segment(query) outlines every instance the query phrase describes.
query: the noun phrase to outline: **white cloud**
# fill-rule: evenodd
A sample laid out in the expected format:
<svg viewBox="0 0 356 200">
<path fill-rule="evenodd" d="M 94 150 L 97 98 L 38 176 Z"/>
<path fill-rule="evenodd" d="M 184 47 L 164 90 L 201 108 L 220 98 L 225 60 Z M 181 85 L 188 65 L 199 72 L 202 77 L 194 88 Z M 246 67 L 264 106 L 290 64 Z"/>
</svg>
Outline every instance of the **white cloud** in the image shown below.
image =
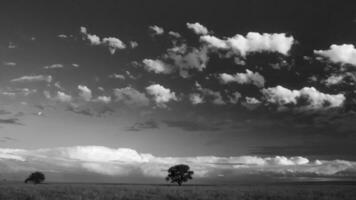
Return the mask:
<svg viewBox="0 0 356 200">
<path fill-rule="evenodd" d="M 259 107 L 261 103 L 262 102 L 254 97 L 245 97 L 245 102 L 244 102 L 241 104 L 247 108 L 247 109 L 252 110 L 253 110 Z"/>
<path fill-rule="evenodd" d="M 107 46 L 111 54 L 113 54 L 118 50 L 127 48 L 126 47 L 126 46 L 120 39 L 113 37 L 109 37 L 107 38 L 103 38 L 102 40 L 102 44 L 105 46 Z"/>
<path fill-rule="evenodd" d="M 288 36 L 284 33 L 272 33 L 274 34 L 264 33 L 250 32 L 245 36 L 238 34 L 230 38 L 224 39 L 220 39 L 214 36 L 206 35 L 200 37 L 201 41 L 207 43 L 210 47 L 218 49 L 228 50 L 235 54 L 241 55 L 243 57 L 250 53 L 255 52 L 261 52 L 265 51 L 272 52 L 277 52 L 284 55 L 287 55 L 292 46 L 294 42 L 294 38 L 292 36 Z"/>
<path fill-rule="evenodd" d="M 76 68 L 77 68 L 81 65 L 74 63 L 72 63 L 72 66 Z"/>
<path fill-rule="evenodd" d="M 144 59 L 143 61 L 144 67 L 147 71 L 151 71 L 158 74 L 158 73 L 169 74 L 172 72 L 173 72 L 173 70 L 172 66 L 169 65 L 160 60 L 156 59 L 157 60 L 148 59 Z"/>
<path fill-rule="evenodd" d="M 92 92 L 87 86 L 83 85 L 78 85 L 78 89 L 80 90 L 79 96 L 84 100 L 86 101 L 90 101 L 92 97 Z"/>
<path fill-rule="evenodd" d="M 204 102 L 204 101 L 203 97 L 199 94 L 198 93 L 194 93 L 189 95 L 189 99 L 193 105 L 200 104 Z"/>
<path fill-rule="evenodd" d="M 84 173 L 122 177 L 130 176 L 143 178 L 147 177 L 164 178 L 167 174 L 166 170 L 173 165 L 184 163 L 188 164 L 194 172 L 194 178 L 214 178 L 221 174 L 233 178 L 236 176 L 249 174 L 256 175 L 266 174 L 279 176 L 280 175 L 297 177 L 309 175 L 313 177 L 318 176 L 327 176 L 342 177 L 342 172 L 355 172 L 356 166 L 356 162 L 341 160 L 309 160 L 308 158 L 299 156 L 293 157 L 278 156 L 270 157 L 246 156 L 233 156 L 227 157 L 207 156 L 185 157 L 158 157 L 148 153 L 140 153 L 132 149 L 124 148 L 119 148 L 115 149 L 102 146 L 76 146 L 72 147 L 67 147 L 36 149 L 31 150 L 21 149 L 0 148 L 0 173 L 3 174 L 24 172 L 28 173 L 38 169 L 47 173 L 54 172 L 58 174 L 73 173 L 81 174 Z"/>
<path fill-rule="evenodd" d="M 226 104 L 222 97 L 221 93 L 217 91 L 213 91 L 213 90 L 207 88 L 203 88 L 197 81 L 195 84 L 195 85 L 197 89 L 202 95 L 202 100 L 205 101 L 205 99 L 206 99 L 216 105 L 222 105 Z"/>
<path fill-rule="evenodd" d="M 149 105 L 149 100 L 146 95 L 131 87 L 126 87 L 124 88 L 118 88 L 114 89 L 114 96 L 116 97 L 116 101 L 122 102 L 130 106 L 145 106 Z"/>
<path fill-rule="evenodd" d="M 129 43 L 131 48 L 133 49 L 137 47 L 138 47 L 138 42 L 134 41 L 130 41 Z"/>
<path fill-rule="evenodd" d="M 85 39 L 89 41 L 91 45 L 96 46 L 104 46 L 108 48 L 111 54 L 113 54 L 118 50 L 125 49 L 126 47 L 126 45 L 119 39 L 115 37 L 106 37 L 101 40 L 99 36 L 93 34 L 89 34 L 86 27 L 82 27 L 81 26 L 80 31 L 83 35 Z"/>
<path fill-rule="evenodd" d="M 345 96 L 342 94 L 337 94 L 333 95 L 331 94 L 327 94 L 320 92 L 313 87 L 305 87 L 300 90 L 290 90 L 281 86 L 271 87 L 272 88 L 263 89 L 262 92 L 267 102 L 280 106 L 291 105 L 291 104 L 296 105 L 299 103 L 303 102 L 303 104 L 298 106 L 297 110 L 311 110 L 326 109 L 336 107 L 341 107 L 345 100 Z"/>
<path fill-rule="evenodd" d="M 170 30 L 168 34 L 176 38 L 180 38 L 181 36 L 181 34 L 177 32 L 171 31 Z"/>
<path fill-rule="evenodd" d="M 333 75 L 329 76 L 326 80 L 322 81 L 324 82 L 326 86 L 336 85 L 342 83 L 345 77 L 345 75 Z"/>
<path fill-rule="evenodd" d="M 44 69 L 52 69 L 61 68 L 65 67 L 61 64 L 51 64 L 53 65 L 45 66 L 44 65 Z"/>
<path fill-rule="evenodd" d="M 62 102 L 67 103 L 72 101 L 72 96 L 69 95 L 63 92 L 59 91 L 57 91 L 57 95 L 52 99 Z"/>
<path fill-rule="evenodd" d="M 153 31 L 155 34 L 156 35 L 162 35 L 164 33 L 164 29 L 163 28 L 156 25 L 152 25 L 154 26 L 149 26 L 149 29 Z"/>
<path fill-rule="evenodd" d="M 186 23 L 187 27 L 192 30 L 197 34 L 200 35 L 204 35 L 208 34 L 208 29 L 204 26 L 197 22 L 195 23 Z"/>
<path fill-rule="evenodd" d="M 236 82 L 242 84 L 252 84 L 258 87 L 264 87 L 265 81 L 264 77 L 257 72 L 255 72 L 255 73 L 247 69 L 246 72 L 247 73 L 237 73 L 234 75 L 232 75 L 224 73 L 220 74 L 219 77 L 222 83 L 227 83 Z"/>
<path fill-rule="evenodd" d="M 338 45 L 332 44 L 328 50 L 314 50 L 314 53 L 320 56 L 328 58 L 331 62 L 335 63 L 339 63 L 346 64 L 356 65 L 356 50 L 353 44 L 346 44 Z"/>
<path fill-rule="evenodd" d="M 35 75 L 31 76 L 24 76 L 17 78 L 11 80 L 11 82 L 43 82 L 41 81 L 46 82 L 51 82 L 52 80 L 52 76 L 50 75 Z"/>
<path fill-rule="evenodd" d="M 10 66 L 11 67 L 16 66 L 16 63 L 14 62 L 3 62 L 3 65 L 6 66 Z"/>
<path fill-rule="evenodd" d="M 202 71 L 206 68 L 207 63 L 209 60 L 208 54 L 208 50 L 206 47 L 198 48 L 200 49 L 193 47 L 194 48 L 190 48 L 185 44 L 182 45 L 173 47 L 174 48 L 168 49 L 168 50 L 164 57 L 165 58 L 171 61 L 173 61 L 173 65 L 178 67 L 179 72 L 181 76 L 181 77 L 185 78 L 189 77 L 189 73 L 191 70 L 195 70 Z"/>
<path fill-rule="evenodd" d="M 117 73 L 109 75 L 109 78 L 119 79 L 124 80 L 126 79 L 124 75 L 120 74 L 115 74 Z"/>
<path fill-rule="evenodd" d="M 111 97 L 109 96 L 99 96 L 93 101 L 98 102 L 99 102 L 107 104 L 111 102 Z"/>
<path fill-rule="evenodd" d="M 167 107 L 166 104 L 167 103 L 171 101 L 176 101 L 178 100 L 174 92 L 172 91 L 168 88 L 166 88 L 159 84 L 153 84 L 147 87 L 146 88 L 147 93 L 152 96 L 158 107 L 164 108 Z"/>
</svg>

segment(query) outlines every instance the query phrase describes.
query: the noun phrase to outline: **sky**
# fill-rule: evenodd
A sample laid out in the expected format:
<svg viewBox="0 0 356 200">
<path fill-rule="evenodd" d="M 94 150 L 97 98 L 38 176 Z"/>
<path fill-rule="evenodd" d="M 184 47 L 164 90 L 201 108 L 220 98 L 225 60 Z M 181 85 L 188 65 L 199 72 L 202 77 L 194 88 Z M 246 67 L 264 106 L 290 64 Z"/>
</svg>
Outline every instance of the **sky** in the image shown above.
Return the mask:
<svg viewBox="0 0 356 200">
<path fill-rule="evenodd" d="M 4 0 L 0 4 L 0 177 L 19 180 L 30 171 L 43 170 L 52 181 L 124 181 L 129 182 L 162 181 L 169 166 L 182 163 L 189 164 L 198 180 L 234 181 L 246 176 L 282 178 L 296 177 L 349 179 L 355 177 L 356 167 L 355 85 L 356 81 L 356 5 L 350 1 L 217 1 L 142 1 L 86 0 L 44 1 Z"/>
</svg>

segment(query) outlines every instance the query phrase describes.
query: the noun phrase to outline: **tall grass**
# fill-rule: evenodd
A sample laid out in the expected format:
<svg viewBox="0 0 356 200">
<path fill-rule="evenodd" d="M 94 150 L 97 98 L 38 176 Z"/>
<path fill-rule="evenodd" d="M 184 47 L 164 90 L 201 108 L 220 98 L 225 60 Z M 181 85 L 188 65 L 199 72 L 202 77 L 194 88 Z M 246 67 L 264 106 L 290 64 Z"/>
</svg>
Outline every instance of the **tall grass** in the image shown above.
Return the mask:
<svg viewBox="0 0 356 200">
<path fill-rule="evenodd" d="M 190 199 L 195 200 L 270 200 L 352 200 L 356 199 L 356 186 L 350 185 L 284 185 L 232 186 L 184 186 L 180 187 L 176 186 L 140 185 L 116 185 L 94 184 L 53 184 L 27 185 L 19 183 L 8 183 L 4 184 L 0 184 L 0 200 L 107 200 L 161 200 L 165 199 L 170 200 L 186 200 Z"/>
</svg>

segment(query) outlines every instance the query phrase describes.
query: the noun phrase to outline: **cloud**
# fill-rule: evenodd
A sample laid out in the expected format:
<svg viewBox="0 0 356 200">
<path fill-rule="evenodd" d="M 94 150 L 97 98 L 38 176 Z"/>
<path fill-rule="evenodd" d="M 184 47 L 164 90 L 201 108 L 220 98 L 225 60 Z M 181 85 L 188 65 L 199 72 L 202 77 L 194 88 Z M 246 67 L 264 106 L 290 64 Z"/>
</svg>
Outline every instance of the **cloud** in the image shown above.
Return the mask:
<svg viewBox="0 0 356 200">
<path fill-rule="evenodd" d="M 336 63 L 347 64 L 356 65 L 356 50 L 353 44 L 346 44 L 338 45 L 332 44 L 328 50 L 314 50 L 314 54 L 324 57 L 330 60 L 331 62 Z"/>
<path fill-rule="evenodd" d="M 181 36 L 181 34 L 177 32 L 171 31 L 170 30 L 168 34 L 171 36 L 175 37 L 176 38 L 180 38 Z"/>
<path fill-rule="evenodd" d="M 254 110 L 260 106 L 261 103 L 262 102 L 254 97 L 245 97 L 245 102 L 242 103 L 243 106 L 250 110 Z"/>
<path fill-rule="evenodd" d="M 208 49 L 205 47 L 197 48 L 193 47 L 189 47 L 185 44 L 182 45 L 173 47 L 173 48 L 168 49 L 167 53 L 163 56 L 166 59 L 171 62 L 172 62 L 172 65 L 177 66 L 181 77 L 186 78 L 190 76 L 189 71 L 194 70 L 203 71 L 206 67 L 209 60 L 208 53 Z"/>
<path fill-rule="evenodd" d="M 207 35 L 208 33 L 208 29 L 204 26 L 197 22 L 195 23 L 186 23 L 187 27 L 192 30 L 198 35 Z"/>
<path fill-rule="evenodd" d="M 137 122 L 126 130 L 131 131 L 140 131 L 146 129 L 155 129 L 159 128 L 159 127 L 158 123 L 154 120 L 146 120 L 148 121 L 141 122 Z"/>
<path fill-rule="evenodd" d="M 91 110 L 87 108 L 83 109 L 81 109 L 78 107 L 74 105 L 71 105 L 67 107 L 67 111 L 68 111 L 78 114 L 88 116 L 94 116 L 94 115 L 91 111 Z"/>
<path fill-rule="evenodd" d="M 312 110 L 327 109 L 337 107 L 341 107 L 345 100 L 345 96 L 342 94 L 337 94 L 333 95 L 331 94 L 327 94 L 320 92 L 313 87 L 305 87 L 300 90 L 290 90 L 281 86 L 271 87 L 272 88 L 263 89 L 262 92 L 265 98 L 268 103 L 279 105 L 283 110 L 284 106 L 293 105 L 298 107 L 297 110 Z"/>
<path fill-rule="evenodd" d="M 204 102 L 204 99 L 200 94 L 196 93 L 192 93 L 194 94 L 190 94 L 189 97 L 190 102 L 194 105 L 200 104 Z"/>
<path fill-rule="evenodd" d="M 237 104 L 241 97 L 242 97 L 241 93 L 240 93 L 236 91 L 237 92 L 232 93 L 229 97 L 229 99 L 230 103 L 235 104 Z"/>
<path fill-rule="evenodd" d="M 0 148 L 0 154 L 1 174 L 22 173 L 28 173 L 37 170 L 43 171 L 50 175 L 52 171 L 57 174 L 81 174 L 86 173 L 88 174 L 121 177 L 162 178 L 166 176 L 166 170 L 173 165 L 184 163 L 189 165 L 194 172 L 194 178 L 215 178 L 221 175 L 225 175 L 234 179 L 240 175 L 261 175 L 293 177 L 321 177 L 326 176 L 331 177 L 345 178 L 344 173 L 355 175 L 356 162 L 343 160 L 311 160 L 305 157 L 297 156 L 293 157 L 277 156 L 272 157 L 246 156 L 232 156 L 228 157 L 208 156 L 184 157 L 158 157 L 148 153 L 140 153 L 132 149 L 126 148 L 119 148 L 115 149 L 102 146 L 75 146 L 71 147 L 66 147 L 35 149 L 31 150 L 23 149 Z"/>
<path fill-rule="evenodd" d="M 147 87 L 146 86 L 146 91 L 149 95 L 153 96 L 154 101 L 155 101 L 157 106 L 162 108 L 166 108 L 168 106 L 165 104 L 171 101 L 176 101 L 178 100 L 174 92 L 172 91 L 168 88 L 166 88 L 159 84 L 153 84 Z"/>
<path fill-rule="evenodd" d="M 220 127 L 210 123 L 211 124 L 199 123 L 201 122 L 187 121 L 182 120 L 178 121 L 166 120 L 162 122 L 166 123 L 169 127 L 181 128 L 182 130 L 189 131 L 215 131 L 220 130 Z"/>
<path fill-rule="evenodd" d="M 0 90 L 0 94 L 3 95 L 13 97 L 17 95 L 19 95 L 28 96 L 28 95 L 36 93 L 37 91 L 36 89 L 22 88 L 7 88 L 3 90 Z"/>
<path fill-rule="evenodd" d="M 196 81 L 195 85 L 197 89 L 202 95 L 201 97 L 204 102 L 206 99 L 216 105 L 224 105 L 226 104 L 222 97 L 221 93 L 218 91 L 214 91 L 210 89 L 206 88 L 204 88 L 197 82 Z"/>
<path fill-rule="evenodd" d="M 130 41 L 129 44 L 132 49 L 136 48 L 137 46 L 138 48 L 138 42 L 134 41 Z"/>
<path fill-rule="evenodd" d="M 98 102 L 107 104 L 111 102 L 111 97 L 109 96 L 98 96 L 94 101 L 94 102 Z"/>
<path fill-rule="evenodd" d="M 79 96 L 84 100 L 86 101 L 90 101 L 92 98 L 92 92 L 87 86 L 83 85 L 78 85 L 78 89 L 80 90 Z"/>
<path fill-rule="evenodd" d="M 154 26 L 149 26 L 149 29 L 156 35 L 162 35 L 164 33 L 164 29 L 163 28 L 156 25 L 152 25 Z"/>
<path fill-rule="evenodd" d="M 119 79 L 124 80 L 126 79 L 124 75 L 120 74 L 118 74 L 114 73 L 114 74 L 109 75 L 109 78 Z"/>
<path fill-rule="evenodd" d="M 126 46 L 122 41 L 117 38 L 111 37 L 107 37 L 109 38 L 103 38 L 102 41 L 102 45 L 107 46 L 111 54 L 113 54 L 118 50 L 127 48 L 126 47 Z"/>
<path fill-rule="evenodd" d="M 161 73 L 164 74 L 169 74 L 173 72 L 173 70 L 172 66 L 169 65 L 160 60 L 156 59 L 156 60 L 149 59 L 145 59 L 143 60 L 144 68 L 148 71 L 153 72 L 157 74 Z"/>
<path fill-rule="evenodd" d="M 326 86 L 336 85 L 342 83 L 345 77 L 345 75 L 333 75 L 329 76 L 326 80 L 322 81 L 324 82 Z"/>
<path fill-rule="evenodd" d="M 149 100 L 146 95 L 131 87 L 126 87 L 124 88 L 118 88 L 114 89 L 114 91 L 115 101 L 122 102 L 127 105 L 132 106 L 139 106 L 137 107 L 148 106 L 149 104 Z"/>
<path fill-rule="evenodd" d="M 65 39 L 69 37 L 68 35 L 64 34 L 60 34 L 56 36 L 59 38 Z"/>
<path fill-rule="evenodd" d="M 126 47 L 125 43 L 123 42 L 119 39 L 115 37 L 106 37 L 102 39 L 101 40 L 99 36 L 93 34 L 89 34 L 86 27 L 81 27 L 80 30 L 81 33 L 84 37 L 84 39 L 88 40 L 91 45 L 96 46 L 103 46 L 108 48 L 111 54 L 116 54 L 114 53 L 118 50 L 125 49 Z"/>
<path fill-rule="evenodd" d="M 31 76 L 24 76 L 17 78 L 11 80 L 11 82 L 48 82 L 48 83 L 52 81 L 52 76 L 50 75 L 35 75 Z"/>
<path fill-rule="evenodd" d="M 264 87 L 265 83 L 265 81 L 264 77 L 257 72 L 255 72 L 255 73 L 247 69 L 246 72 L 247 73 L 237 73 L 234 75 L 232 75 L 225 73 L 220 74 L 219 77 L 222 83 L 227 84 L 227 83 L 236 82 L 240 84 L 252 84 L 260 88 Z"/>
<path fill-rule="evenodd" d="M 274 34 L 264 33 L 250 32 L 245 36 L 238 34 L 230 38 L 220 39 L 214 36 L 208 35 L 204 35 L 200 37 L 201 41 L 207 44 L 212 48 L 220 49 L 232 52 L 231 53 L 240 55 L 243 57 L 250 53 L 257 52 L 276 52 L 284 55 L 288 55 L 288 53 L 292 46 L 294 42 L 294 38 L 292 36 L 288 36 L 284 33 L 272 33 Z"/>
<path fill-rule="evenodd" d="M 58 90 L 56 96 L 52 98 L 49 94 L 50 93 L 45 93 L 45 96 L 50 99 L 54 99 L 53 100 L 65 103 L 71 102 L 72 100 L 72 96 L 69 95 L 63 92 L 59 91 Z"/>
<path fill-rule="evenodd" d="M 45 66 L 44 65 L 44 69 L 54 69 L 61 68 L 65 67 L 61 64 L 51 64 L 53 65 Z"/>
<path fill-rule="evenodd" d="M 0 124 L 9 124 L 18 125 L 22 125 L 22 123 L 20 123 L 19 119 L 15 118 L 10 118 L 6 119 L 0 119 Z"/>
<path fill-rule="evenodd" d="M 14 62 L 3 62 L 3 65 L 6 66 L 12 67 L 18 65 Z"/>
</svg>

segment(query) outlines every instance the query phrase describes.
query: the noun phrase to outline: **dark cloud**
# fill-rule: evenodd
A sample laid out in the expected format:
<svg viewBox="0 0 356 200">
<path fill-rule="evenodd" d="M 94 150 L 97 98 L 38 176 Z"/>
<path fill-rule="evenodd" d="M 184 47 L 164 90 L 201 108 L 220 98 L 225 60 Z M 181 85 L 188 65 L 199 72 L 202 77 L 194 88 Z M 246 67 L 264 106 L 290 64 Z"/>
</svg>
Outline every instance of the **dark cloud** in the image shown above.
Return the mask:
<svg viewBox="0 0 356 200">
<path fill-rule="evenodd" d="M 6 115 L 13 114 L 11 112 L 3 109 L 0 110 L 0 115 Z"/>
<path fill-rule="evenodd" d="M 154 120 L 148 120 L 144 122 L 136 122 L 135 124 L 125 130 L 132 131 L 139 131 L 147 129 L 155 129 L 159 128 L 159 124 Z"/>
<path fill-rule="evenodd" d="M 0 124 L 10 124 L 19 125 L 23 125 L 18 118 L 9 118 L 7 119 L 0 119 Z"/>
<path fill-rule="evenodd" d="M 170 127 L 179 128 L 186 131 L 217 131 L 221 129 L 221 127 L 217 124 L 213 124 L 211 125 L 207 123 L 202 123 L 190 121 L 182 121 L 184 120 L 178 121 L 164 120 L 163 122 L 169 126 Z"/>
</svg>

